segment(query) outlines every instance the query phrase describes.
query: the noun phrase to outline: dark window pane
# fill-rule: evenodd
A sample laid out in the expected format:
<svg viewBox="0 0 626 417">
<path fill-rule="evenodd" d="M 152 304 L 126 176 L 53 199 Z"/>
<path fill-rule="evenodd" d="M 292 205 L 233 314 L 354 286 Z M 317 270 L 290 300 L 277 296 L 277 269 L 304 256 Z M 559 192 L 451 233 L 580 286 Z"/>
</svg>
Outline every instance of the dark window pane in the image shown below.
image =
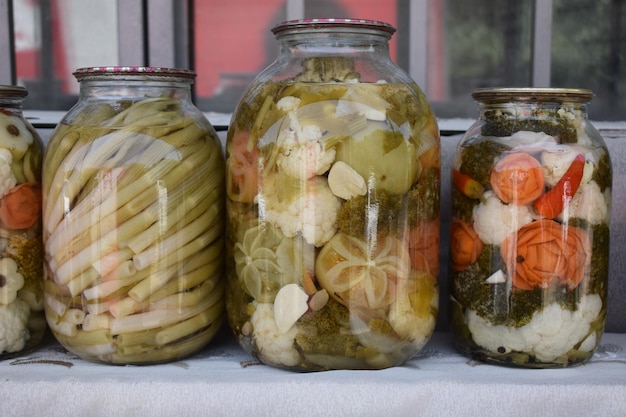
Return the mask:
<svg viewBox="0 0 626 417">
<path fill-rule="evenodd" d="M 626 0 L 555 0 L 553 36 L 552 68 L 551 81 L 553 86 L 591 89 L 595 96 L 589 107 L 590 118 L 596 120 L 626 120 Z"/>
<path fill-rule="evenodd" d="M 532 1 L 495 2 L 491 0 L 448 0 L 446 4 L 445 35 L 445 45 L 447 61 L 447 98 L 444 102 L 436 103 L 435 108 L 439 117 L 474 117 L 476 113 L 470 94 L 475 88 L 484 87 L 513 86 L 521 87 L 530 85 L 531 25 Z"/>
</svg>

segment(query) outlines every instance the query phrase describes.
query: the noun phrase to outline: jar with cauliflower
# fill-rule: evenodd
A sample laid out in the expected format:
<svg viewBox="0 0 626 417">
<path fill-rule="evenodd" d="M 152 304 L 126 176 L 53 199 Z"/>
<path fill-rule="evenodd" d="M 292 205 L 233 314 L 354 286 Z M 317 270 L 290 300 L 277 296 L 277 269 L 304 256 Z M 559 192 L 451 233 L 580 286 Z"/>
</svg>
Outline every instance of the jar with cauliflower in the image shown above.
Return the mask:
<svg viewBox="0 0 626 417">
<path fill-rule="evenodd" d="M 546 88 L 477 89 L 472 95 L 479 104 L 479 117 L 460 141 L 452 166 L 452 215 L 450 249 L 450 316 L 457 346 L 464 354 L 489 363 L 532 368 L 566 367 L 583 363 L 591 357 L 603 334 L 606 311 L 612 171 L 608 150 L 601 136 L 587 119 L 586 104 L 593 98 L 589 90 Z"/>
<path fill-rule="evenodd" d="M 285 22 L 272 29 L 281 45 L 279 59 L 253 80 L 233 115 L 226 145 L 228 237 L 228 275 L 226 299 L 228 321 L 243 347 L 265 364 L 292 370 L 309 371 L 336 369 L 379 369 L 401 364 L 421 349 L 433 333 L 438 310 L 440 142 L 435 116 L 420 88 L 389 59 L 388 42 L 396 29 L 382 22 L 342 19 L 316 19 Z"/>
<path fill-rule="evenodd" d="M 45 308 L 47 320 L 54 336 L 67 349 L 85 359 L 107 364 L 152 364 L 173 361 L 197 352 L 215 336 L 224 318 L 224 165 L 222 148 L 215 130 L 191 101 L 191 86 L 196 73 L 179 69 L 144 67 L 98 67 L 78 69 L 74 74 L 79 82 L 81 94 L 78 102 L 63 118 L 51 137 L 44 160 L 43 213 L 45 260 Z"/>
<path fill-rule="evenodd" d="M 22 104 L 28 93 L 24 88 L 15 86 L 0 86 L 0 360 L 25 353 L 39 346 L 46 330 L 43 301 L 43 266 L 41 208 L 41 167 L 43 155 L 43 144 L 37 133 L 24 117 L 22 111 Z"/>
</svg>

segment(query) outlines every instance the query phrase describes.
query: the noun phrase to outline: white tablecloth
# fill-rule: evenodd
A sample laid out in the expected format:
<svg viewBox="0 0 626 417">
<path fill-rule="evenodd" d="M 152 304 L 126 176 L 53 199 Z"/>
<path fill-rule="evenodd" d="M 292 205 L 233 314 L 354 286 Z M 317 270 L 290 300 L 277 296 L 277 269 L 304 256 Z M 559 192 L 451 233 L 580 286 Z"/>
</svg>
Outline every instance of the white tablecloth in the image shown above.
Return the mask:
<svg viewBox="0 0 626 417">
<path fill-rule="evenodd" d="M 52 341 L 31 354 L 0 362 L 0 417 L 24 416 L 55 417 L 82 416 L 202 417 L 233 416 L 257 417 L 262 416 L 453 416 L 559 417 L 626 416 L 626 334 L 605 334 L 595 355 L 587 365 L 564 369 L 540 370 L 500 367 L 471 361 L 455 352 L 447 333 L 436 333 L 422 352 L 403 366 L 379 371 L 332 371 L 312 373 L 293 373 L 262 365 L 247 355 L 227 333 L 223 333 L 206 348 L 192 357 L 173 363 L 150 366 L 111 366 L 82 361 Z"/>
</svg>

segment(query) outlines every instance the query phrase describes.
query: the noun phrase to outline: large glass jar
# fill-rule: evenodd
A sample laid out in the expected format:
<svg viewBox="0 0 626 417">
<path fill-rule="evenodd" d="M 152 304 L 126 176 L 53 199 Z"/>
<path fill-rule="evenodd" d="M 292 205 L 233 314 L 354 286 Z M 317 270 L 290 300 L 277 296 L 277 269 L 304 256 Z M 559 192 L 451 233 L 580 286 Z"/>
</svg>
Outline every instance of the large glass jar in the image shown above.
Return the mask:
<svg viewBox="0 0 626 417">
<path fill-rule="evenodd" d="M 22 111 L 22 103 L 28 93 L 24 88 L 16 86 L 0 86 L 0 360 L 31 350 L 39 345 L 46 331 L 46 323 L 44 315 L 42 282 L 43 264 L 41 214 L 41 166 L 43 154 L 43 144 L 38 134 L 24 117 Z"/>
<path fill-rule="evenodd" d="M 434 330 L 438 308 L 440 143 L 436 119 L 421 89 L 390 60 L 388 42 L 395 29 L 382 22 L 344 19 L 317 19 L 285 22 L 273 28 L 281 48 L 277 60 L 253 80 L 234 113 L 227 139 L 228 286 L 226 299 L 229 322 L 242 346 L 264 363 L 292 370 L 363 369 L 387 368 L 402 363 L 424 346 Z"/>
<path fill-rule="evenodd" d="M 43 212 L 45 259 L 45 316 L 55 337 L 70 351 L 88 360 L 117 364 L 144 364 L 171 361 L 196 352 L 212 339 L 223 321 L 224 181 L 224 163 L 221 145 L 214 129 L 192 102 L 190 88 L 196 73 L 186 70 L 144 67 L 79 68 L 74 74 L 80 83 L 80 100 L 63 118 L 51 137 L 44 159 Z"/>
<path fill-rule="evenodd" d="M 612 171 L 608 150 L 601 136 L 587 119 L 586 105 L 592 98 L 591 91 L 576 89 L 550 89 L 503 88 L 475 90 L 473 97 L 479 104 L 479 117 L 460 141 L 452 167 L 452 197 L 450 303 L 452 327 L 459 350 L 475 358 L 497 364 L 537 368 L 562 367 L 583 363 L 591 357 L 603 333 L 606 311 Z"/>
</svg>

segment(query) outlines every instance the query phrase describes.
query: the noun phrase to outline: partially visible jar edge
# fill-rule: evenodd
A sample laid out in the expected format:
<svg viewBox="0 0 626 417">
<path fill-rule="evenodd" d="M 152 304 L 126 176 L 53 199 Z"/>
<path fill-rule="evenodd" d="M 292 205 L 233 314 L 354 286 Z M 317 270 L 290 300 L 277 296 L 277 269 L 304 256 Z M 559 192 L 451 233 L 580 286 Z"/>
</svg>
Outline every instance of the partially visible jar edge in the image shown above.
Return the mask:
<svg viewBox="0 0 626 417">
<path fill-rule="evenodd" d="M 0 99 L 18 99 L 26 97 L 28 94 L 28 90 L 24 87 L 12 85 L 0 85 Z"/>
</svg>

